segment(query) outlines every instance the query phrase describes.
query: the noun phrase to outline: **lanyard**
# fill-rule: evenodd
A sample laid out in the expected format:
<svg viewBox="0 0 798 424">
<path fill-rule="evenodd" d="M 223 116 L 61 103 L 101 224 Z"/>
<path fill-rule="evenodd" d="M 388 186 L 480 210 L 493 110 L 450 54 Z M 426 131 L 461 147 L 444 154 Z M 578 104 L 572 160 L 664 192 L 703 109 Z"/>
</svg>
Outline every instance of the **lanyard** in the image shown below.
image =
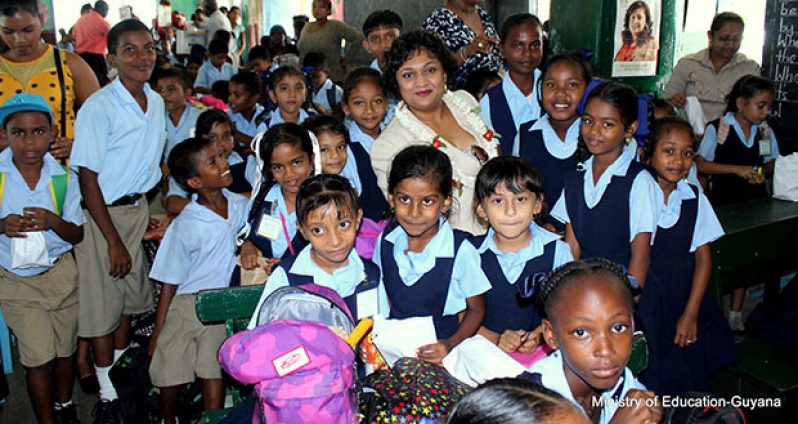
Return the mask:
<svg viewBox="0 0 798 424">
<path fill-rule="evenodd" d="M 287 242 L 288 248 L 292 256 L 296 256 L 295 251 L 292 245 L 292 241 L 290 237 L 288 232 L 285 218 L 282 212 L 280 210 L 279 212 L 280 218 L 284 235 L 285 235 Z"/>
</svg>

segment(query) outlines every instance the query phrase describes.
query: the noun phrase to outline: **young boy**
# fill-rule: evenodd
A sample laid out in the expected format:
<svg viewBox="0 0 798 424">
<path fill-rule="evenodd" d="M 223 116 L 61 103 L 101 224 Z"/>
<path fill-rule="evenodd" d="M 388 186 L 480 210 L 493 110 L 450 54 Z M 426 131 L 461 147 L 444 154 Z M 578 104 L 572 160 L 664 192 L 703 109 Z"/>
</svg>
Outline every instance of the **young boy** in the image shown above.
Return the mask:
<svg viewBox="0 0 798 424">
<path fill-rule="evenodd" d="M 399 15 L 391 10 L 379 10 L 370 14 L 363 23 L 363 31 L 365 38 L 363 42 L 364 49 L 374 56 L 375 60 L 372 62 L 371 67 L 380 72 L 385 65 L 385 53 L 390 50 L 393 42 L 400 34 L 402 30 L 403 23 Z"/>
<path fill-rule="evenodd" d="M 186 61 L 186 75 L 192 87 L 193 87 L 198 75 L 199 70 L 203 63 L 202 57 L 198 56 L 190 55 Z"/>
<path fill-rule="evenodd" d="M 194 83 L 194 88 L 197 93 L 202 94 L 210 94 L 213 83 L 220 80 L 225 81 L 229 80 L 236 72 L 233 66 L 227 62 L 229 49 L 228 44 L 221 40 L 216 39 L 211 41 L 208 47 L 208 58 L 199 69 L 197 77 Z"/>
<path fill-rule="evenodd" d="M 250 70 L 256 73 L 260 77 L 262 89 L 260 93 L 261 95 L 260 102 L 269 112 L 273 110 L 274 106 L 268 94 L 268 88 L 270 85 L 271 74 L 273 65 L 271 54 L 267 47 L 258 45 L 251 48 L 248 55 Z"/>
<path fill-rule="evenodd" d="M 313 86 L 313 95 L 312 102 L 314 107 L 319 113 L 328 115 L 332 114 L 333 110 L 340 107 L 340 103 L 343 92 L 341 88 L 329 79 L 329 70 L 324 53 L 313 52 L 307 54 L 303 62 L 303 66 L 306 72 L 310 74 L 311 79 Z"/>
<path fill-rule="evenodd" d="M 222 409 L 224 393 L 217 353 L 226 336 L 225 325 L 205 326 L 198 320 L 195 309 L 196 293 L 201 290 L 227 287 L 236 262 L 236 236 L 244 220 L 248 199 L 223 189 L 233 183 L 227 160 L 215 142 L 208 139 L 192 138 L 176 146 L 171 155 L 168 164 L 174 178 L 184 189 L 197 194 L 196 200 L 191 201 L 167 229 L 153 264 L 150 278 L 163 283 L 157 307 L 154 331 L 148 350 L 152 356 L 150 375 L 153 385 L 160 388 L 163 415 L 166 423 L 174 423 L 180 387 L 199 378 L 203 380 L 203 403 L 206 410 Z"/>
<path fill-rule="evenodd" d="M 197 119 L 202 111 L 187 102 L 192 90 L 185 73 L 176 69 L 170 69 L 155 73 L 153 80 L 155 91 L 163 98 L 166 114 L 166 144 L 163 157 L 164 162 L 175 145 L 186 139 L 193 137 Z"/>
<path fill-rule="evenodd" d="M 282 66 L 273 72 L 271 82 L 269 89 L 269 96 L 275 105 L 275 109 L 271 114 L 268 124 L 268 127 L 287 122 L 291 122 L 301 125 L 309 115 L 311 114 L 302 107 L 306 99 L 306 88 L 304 74 L 298 68 L 291 66 Z"/>
<path fill-rule="evenodd" d="M 108 85 L 93 94 L 80 109 L 75 124 L 75 137 L 70 166 L 78 171 L 87 222 L 84 241 L 74 248 L 80 276 L 78 287 L 79 303 L 78 335 L 91 341 L 100 389 L 99 402 L 95 410 L 96 422 L 119 422 L 117 395 L 108 374 L 113 363 L 129 344 L 130 316 L 152 310 L 152 289 L 147 278 L 141 242 L 148 224 L 148 208 L 144 194 L 161 180 L 161 162 L 166 136 L 166 114 L 163 101 L 147 84 L 154 66 L 156 49 L 148 28 L 138 20 L 128 19 L 117 23 L 108 33 L 108 61 L 117 71 L 117 77 Z"/>
<path fill-rule="evenodd" d="M 264 132 L 268 129 L 266 124 L 269 118 L 269 112 L 259 104 L 261 88 L 261 82 L 257 74 L 253 72 L 240 72 L 232 77 L 229 83 L 229 109 L 228 114 L 235 127 L 235 137 L 239 145 L 248 147 L 253 137 L 259 133 Z"/>
<path fill-rule="evenodd" d="M 47 151 L 57 134 L 49 104 L 39 95 L 23 93 L 12 97 L 0 109 L 0 138 L 8 140 L 11 146 L 0 154 L 0 275 L 0 303 L 6 322 L 18 339 L 20 361 L 25 368 L 28 392 L 38 422 L 77 423 L 75 408 L 72 404 L 73 370 L 73 355 L 76 349 L 78 308 L 77 271 L 73 257 L 68 251 L 83 238 L 84 217 L 80 207 L 80 190 L 76 176 L 60 165 Z M 26 244 L 29 248 L 36 246 L 42 256 L 33 261 L 14 254 Z"/>
</svg>

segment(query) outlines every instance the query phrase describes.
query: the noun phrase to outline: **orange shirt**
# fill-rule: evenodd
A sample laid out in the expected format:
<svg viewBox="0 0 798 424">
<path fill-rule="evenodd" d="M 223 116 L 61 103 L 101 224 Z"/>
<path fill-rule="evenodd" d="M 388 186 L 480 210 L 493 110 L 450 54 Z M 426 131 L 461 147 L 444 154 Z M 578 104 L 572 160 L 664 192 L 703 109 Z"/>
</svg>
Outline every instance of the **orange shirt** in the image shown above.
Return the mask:
<svg viewBox="0 0 798 424">
<path fill-rule="evenodd" d="M 73 32 L 75 43 L 75 53 L 82 53 L 105 54 L 107 46 L 107 34 L 110 28 L 110 24 L 98 13 L 92 10 L 77 21 L 73 28 Z"/>
</svg>

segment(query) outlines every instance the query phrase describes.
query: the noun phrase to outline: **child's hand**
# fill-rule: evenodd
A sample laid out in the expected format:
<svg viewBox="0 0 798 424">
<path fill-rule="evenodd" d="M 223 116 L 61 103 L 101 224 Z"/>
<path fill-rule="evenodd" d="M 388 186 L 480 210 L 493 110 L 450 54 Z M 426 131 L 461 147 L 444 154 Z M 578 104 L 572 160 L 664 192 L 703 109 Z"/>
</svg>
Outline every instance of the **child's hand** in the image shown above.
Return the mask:
<svg viewBox="0 0 798 424">
<path fill-rule="evenodd" d="M 54 158 L 59 160 L 62 159 L 68 159 L 71 153 L 72 146 L 73 144 L 73 140 L 68 138 L 62 137 L 56 137 L 49 147 L 49 151 Z"/>
<path fill-rule="evenodd" d="M 109 275 L 115 278 L 122 278 L 129 273 L 131 266 L 131 258 L 128 251 L 123 243 L 120 241 L 119 243 L 109 244 L 108 247 L 109 262 L 110 264 Z"/>
<path fill-rule="evenodd" d="M 523 339 L 526 335 L 526 331 L 520 330 L 505 330 L 499 337 L 497 345 L 501 349 L 505 352 L 509 353 L 517 351 L 522 344 L 523 343 Z"/>
<path fill-rule="evenodd" d="M 529 353 L 533 351 L 540 345 L 542 338 L 542 333 L 543 329 L 542 324 L 530 332 L 526 332 L 525 336 L 522 339 L 522 345 L 518 348 L 518 352 L 523 353 Z"/>
<path fill-rule="evenodd" d="M 665 99 L 668 100 L 674 107 L 678 108 L 683 108 L 686 104 L 686 97 L 684 93 L 676 93 L 669 99 Z"/>
<path fill-rule="evenodd" d="M 621 423 L 625 424 L 630 423 L 639 423 L 644 424 L 659 423 L 662 418 L 662 407 L 656 399 L 654 391 L 644 391 L 636 389 L 632 389 L 628 391 L 624 400 L 624 407 L 618 409 L 609 423 Z"/>
<path fill-rule="evenodd" d="M 22 223 L 23 231 L 29 232 L 38 231 L 43 231 L 51 229 L 55 227 L 60 219 L 61 218 L 50 211 L 42 208 L 34 207 L 23 208 Z"/>
<path fill-rule="evenodd" d="M 420 346 L 417 351 L 417 357 L 422 360 L 438 365 L 440 365 L 444 357 L 448 354 L 450 349 L 448 344 L 445 340 L 441 340 L 436 343 Z"/>
<path fill-rule="evenodd" d="M 10 214 L 2 220 L 4 224 L 3 227 L 3 232 L 6 236 L 10 237 L 25 238 L 26 236 L 23 232 L 22 220 L 23 220 L 22 216 L 17 214 Z"/>
<path fill-rule="evenodd" d="M 751 166 L 741 165 L 735 167 L 735 174 L 744 179 L 750 184 L 756 184 L 764 182 L 764 175 L 758 173 L 756 168 Z M 756 182 L 760 180 L 760 182 Z"/>
<path fill-rule="evenodd" d="M 271 274 L 274 268 L 281 260 L 280 258 L 268 258 L 267 260 L 266 258 L 266 263 L 263 267 L 263 268 L 268 275 L 272 275 Z"/>
<path fill-rule="evenodd" d="M 147 352 L 148 356 L 152 357 L 155 351 L 159 334 L 160 332 L 158 328 L 155 328 L 152 335 L 147 348 Z"/>
<path fill-rule="evenodd" d="M 251 270 L 258 266 L 258 258 L 262 257 L 262 253 L 260 251 L 253 243 L 249 241 L 245 241 L 241 246 L 240 255 L 240 261 L 242 269 Z"/>
<path fill-rule="evenodd" d="M 697 341 L 697 316 L 685 312 L 678 318 L 676 325 L 676 330 L 673 343 L 681 347 L 689 347 Z"/>
</svg>

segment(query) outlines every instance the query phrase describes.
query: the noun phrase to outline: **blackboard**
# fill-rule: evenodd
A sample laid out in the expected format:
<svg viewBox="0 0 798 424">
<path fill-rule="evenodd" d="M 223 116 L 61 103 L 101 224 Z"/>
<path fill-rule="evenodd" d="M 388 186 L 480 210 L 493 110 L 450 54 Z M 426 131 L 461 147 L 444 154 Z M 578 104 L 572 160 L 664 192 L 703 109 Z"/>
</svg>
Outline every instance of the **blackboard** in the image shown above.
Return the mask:
<svg viewBox="0 0 798 424">
<path fill-rule="evenodd" d="M 774 130 L 779 141 L 779 146 L 782 154 L 786 154 L 797 150 L 798 142 L 798 88 L 798 1 L 776 0 L 768 0 L 765 21 L 765 38 L 763 54 L 763 74 L 775 84 L 776 94 L 769 121 Z"/>
</svg>

